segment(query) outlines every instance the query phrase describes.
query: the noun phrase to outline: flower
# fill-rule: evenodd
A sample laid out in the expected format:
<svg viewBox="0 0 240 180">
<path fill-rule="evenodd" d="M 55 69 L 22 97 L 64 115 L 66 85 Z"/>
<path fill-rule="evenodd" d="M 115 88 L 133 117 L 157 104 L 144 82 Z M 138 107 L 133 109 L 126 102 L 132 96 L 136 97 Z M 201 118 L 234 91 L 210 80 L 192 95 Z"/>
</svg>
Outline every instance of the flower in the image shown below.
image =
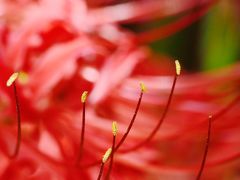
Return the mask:
<svg viewBox="0 0 240 180">
<path fill-rule="evenodd" d="M 0 65 L 1 69 L 0 78 L 0 106 L 1 110 L 0 127 L 0 179 L 80 179 L 97 179 L 100 164 L 96 163 L 112 144 L 111 127 L 112 121 L 116 121 L 119 125 L 117 138 L 122 137 L 126 131 L 132 117 L 140 91 L 138 87 L 139 82 L 145 82 L 148 90 L 144 95 L 137 117 L 126 139 L 114 156 L 114 162 L 111 176 L 117 179 L 175 178 L 190 179 L 195 177 L 200 166 L 207 132 L 207 118 L 209 114 L 213 115 L 212 133 L 207 161 L 205 165 L 205 177 L 218 179 L 223 176 L 237 176 L 239 150 L 239 133 L 240 125 L 237 120 L 239 116 L 239 64 L 215 74 L 185 74 L 179 77 L 171 106 L 159 132 L 142 147 L 131 152 L 127 150 L 138 142 L 142 142 L 155 127 L 164 110 L 175 73 L 174 67 L 168 57 L 161 57 L 161 65 L 152 61 L 153 57 L 150 50 L 142 44 L 156 38 L 166 37 L 188 25 L 202 16 L 215 1 L 209 0 L 203 1 L 199 4 L 191 0 L 154 1 L 126 2 L 118 5 L 116 1 L 100 1 L 96 3 L 92 1 L 56 0 L 22 1 L 1 1 L 0 47 Z M 11 74 L 17 71 L 22 75 L 16 83 L 20 105 L 22 133 L 21 147 L 16 158 L 10 158 L 16 144 L 15 101 L 11 88 L 6 87 L 6 83 Z M 176 21 L 152 31 L 136 34 L 120 26 L 123 23 L 128 23 L 144 21 L 176 15 L 181 13 L 186 14 Z M 86 91 L 90 92 L 86 102 L 86 118 L 83 156 L 81 160 L 80 166 L 76 166 L 79 149 L 80 134 L 82 127 L 82 111 L 81 94 Z M 198 11 L 190 13 L 188 11 L 196 6 Z"/>
</svg>

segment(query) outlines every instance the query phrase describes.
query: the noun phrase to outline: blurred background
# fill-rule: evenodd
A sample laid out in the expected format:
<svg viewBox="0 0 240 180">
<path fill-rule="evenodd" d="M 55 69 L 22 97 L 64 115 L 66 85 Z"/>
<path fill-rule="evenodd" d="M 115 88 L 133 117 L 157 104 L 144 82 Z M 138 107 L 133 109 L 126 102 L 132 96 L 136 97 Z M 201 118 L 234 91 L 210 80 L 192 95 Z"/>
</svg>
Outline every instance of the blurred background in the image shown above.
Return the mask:
<svg viewBox="0 0 240 180">
<path fill-rule="evenodd" d="M 168 55 L 176 59 L 177 58 L 181 59 L 184 68 L 190 71 L 204 71 L 223 67 L 232 64 L 240 59 L 240 0 L 221 0 L 211 7 L 209 12 L 199 20 L 191 25 L 166 38 L 149 43 L 149 45 L 155 53 Z M 144 31 L 150 28 L 156 27 L 172 21 L 175 17 L 170 17 L 163 20 L 156 20 L 152 22 L 127 25 L 127 27 L 135 31 Z"/>
</svg>

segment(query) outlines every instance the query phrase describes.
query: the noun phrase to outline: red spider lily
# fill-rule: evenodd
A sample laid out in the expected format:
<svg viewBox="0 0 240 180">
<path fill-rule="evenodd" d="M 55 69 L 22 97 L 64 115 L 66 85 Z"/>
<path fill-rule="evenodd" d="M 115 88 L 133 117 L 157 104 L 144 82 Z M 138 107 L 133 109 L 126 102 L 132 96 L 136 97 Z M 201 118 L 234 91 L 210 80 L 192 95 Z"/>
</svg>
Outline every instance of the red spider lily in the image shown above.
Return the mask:
<svg viewBox="0 0 240 180">
<path fill-rule="evenodd" d="M 131 148 L 137 144 L 144 141 L 156 126 L 165 108 L 175 74 L 174 67 L 167 57 L 161 57 L 161 64 L 156 64 L 152 62 L 151 52 L 140 44 L 147 41 L 168 36 L 200 18 L 215 1 L 209 0 L 202 1 L 184 0 L 144 1 L 136 2 L 132 1 L 119 4 L 115 1 L 102 1 L 96 4 L 91 1 L 58 0 L 22 1 L 1 1 L 0 34 L 0 110 L 0 175 L 1 179 L 97 179 L 102 155 L 112 144 L 111 125 L 113 120 L 119 123 L 119 129 L 116 139 L 118 143 L 128 127 L 136 106 L 139 93 L 138 82 L 143 81 L 149 89 L 144 96 L 135 121 L 125 141 L 114 154 L 113 165 L 110 176 L 116 179 L 154 179 L 158 178 L 169 179 L 195 179 L 201 164 L 207 132 L 208 122 L 208 115 L 212 114 L 212 128 L 211 139 L 204 171 L 202 176 L 206 178 L 219 179 L 219 177 L 238 177 L 240 149 L 239 135 L 240 125 L 238 121 L 239 117 L 239 84 L 240 66 L 237 65 L 221 71 L 216 76 L 215 72 L 206 74 L 185 74 L 179 77 L 173 99 L 166 118 L 157 134 L 140 148 L 130 152 Z M 6 87 L 6 83 L 11 74 L 16 71 L 21 71 L 22 75 L 16 83 L 20 105 L 22 122 L 21 127 L 22 137 L 20 150 L 16 158 L 10 158 L 14 150 L 17 135 L 16 124 L 15 99 L 11 88 Z M 158 33 L 143 32 L 137 35 L 121 27 L 120 23 L 142 22 L 176 15 L 181 15 L 179 19 L 153 31 Z M 86 103 L 86 116 L 83 151 L 79 166 L 75 166 L 79 153 L 79 144 L 82 127 L 82 107 L 80 96 L 86 90 L 90 93 Z M 122 13 L 122 9 L 127 10 Z"/>
</svg>

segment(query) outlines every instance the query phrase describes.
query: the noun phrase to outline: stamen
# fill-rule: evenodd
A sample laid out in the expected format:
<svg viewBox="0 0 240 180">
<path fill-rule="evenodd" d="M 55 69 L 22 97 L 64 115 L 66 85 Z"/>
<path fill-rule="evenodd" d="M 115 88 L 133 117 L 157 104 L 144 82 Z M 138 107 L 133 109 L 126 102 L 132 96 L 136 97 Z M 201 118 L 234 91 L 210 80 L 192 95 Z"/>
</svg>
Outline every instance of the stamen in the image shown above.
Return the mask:
<svg viewBox="0 0 240 180">
<path fill-rule="evenodd" d="M 107 180 L 110 178 L 111 170 L 112 172 L 113 161 L 115 150 L 116 137 L 118 129 L 117 127 L 117 123 L 114 121 L 112 124 L 113 141 L 112 144 L 112 151 L 111 156 L 110 163 L 106 178 Z"/>
<path fill-rule="evenodd" d="M 205 149 L 201 165 L 200 169 L 197 176 L 196 180 L 200 180 L 205 164 L 208 152 L 210 140 L 211 132 L 211 126 L 212 116 L 209 116 L 208 121 L 208 133 L 206 143 Z"/>
<path fill-rule="evenodd" d="M 103 173 L 104 166 L 106 162 L 111 154 L 112 150 L 112 148 L 109 148 L 105 153 L 102 159 L 102 160 L 99 173 L 97 180 L 100 180 Z"/>
<path fill-rule="evenodd" d="M 21 119 L 20 106 L 17 93 L 17 89 L 15 81 L 16 81 L 19 75 L 19 73 L 17 72 L 15 73 L 13 73 L 8 80 L 6 84 L 9 88 L 12 84 L 13 86 L 13 87 L 15 99 L 17 115 L 18 130 L 17 141 L 13 155 L 10 156 L 13 158 L 15 158 L 18 154 L 20 148 L 21 140 Z"/>
<path fill-rule="evenodd" d="M 130 131 L 135 120 L 140 106 L 143 94 L 146 90 L 146 88 L 144 84 L 142 83 L 140 83 L 141 91 L 140 95 L 136 108 L 135 112 L 130 123 L 126 132 L 123 137 L 122 137 L 120 141 L 117 145 L 115 149 L 116 152 L 117 150 L 122 144 L 125 140 Z"/>
<path fill-rule="evenodd" d="M 166 117 L 167 114 L 172 100 L 173 94 L 175 87 L 177 79 L 180 74 L 180 70 L 181 68 L 180 64 L 176 59 L 175 63 L 176 67 L 176 73 L 173 82 L 170 94 L 168 99 L 167 104 L 165 107 L 164 111 L 157 125 L 156 126 L 147 138 L 141 142 L 134 146 L 128 149 L 122 150 L 121 153 L 124 153 L 132 151 L 137 149 L 145 145 L 146 144 L 153 138 L 160 128 L 163 122 Z M 116 148 L 116 151 L 119 147 L 119 143 Z"/>
<path fill-rule="evenodd" d="M 226 113 L 230 110 L 238 103 L 240 99 L 240 95 L 239 95 L 233 99 L 228 105 L 218 112 L 216 114 L 212 115 L 212 119 L 211 122 L 214 122 L 216 120 L 221 116 Z M 83 166 L 80 167 L 82 168 L 89 168 L 97 165 L 102 162 L 99 160 L 97 161 L 95 161 L 91 163 L 87 164 Z M 125 153 L 128 152 L 129 149 L 124 149 L 126 150 L 121 151 L 121 153 Z M 116 153 L 116 149 L 115 147 L 115 151 Z"/>
<path fill-rule="evenodd" d="M 82 93 L 81 100 L 83 106 L 82 119 L 82 124 L 81 137 L 80 144 L 79 153 L 76 165 L 79 165 L 80 160 L 82 159 L 84 147 L 84 142 L 85 126 L 85 117 L 86 101 L 88 92 L 86 91 L 85 91 Z"/>
</svg>

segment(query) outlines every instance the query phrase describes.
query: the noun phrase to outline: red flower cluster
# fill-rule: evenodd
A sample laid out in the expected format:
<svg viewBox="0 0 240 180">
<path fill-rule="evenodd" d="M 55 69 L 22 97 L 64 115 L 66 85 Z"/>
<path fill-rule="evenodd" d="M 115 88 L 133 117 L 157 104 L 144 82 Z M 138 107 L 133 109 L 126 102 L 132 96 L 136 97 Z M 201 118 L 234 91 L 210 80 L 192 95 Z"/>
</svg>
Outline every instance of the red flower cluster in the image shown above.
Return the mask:
<svg viewBox="0 0 240 180">
<path fill-rule="evenodd" d="M 23 179 L 56 179 L 61 180 L 72 179 L 97 179 L 102 156 L 109 147 L 115 148 L 113 160 L 113 153 L 107 155 L 112 158 L 110 163 L 112 167 L 110 176 L 114 179 L 196 179 L 203 157 L 208 129 L 208 116 L 212 115 L 211 137 L 203 177 L 210 179 L 219 179 L 220 177 L 235 178 L 239 177 L 240 135 L 239 111 L 240 97 L 239 88 L 240 78 L 240 66 L 236 65 L 217 73 L 193 74 L 183 74 L 179 78 L 172 98 L 173 81 L 177 77 L 174 66 L 167 57 L 158 57 L 159 63 L 151 61 L 155 58 L 143 43 L 158 38 L 163 38 L 183 28 L 203 15 L 215 1 L 207 0 L 197 2 L 192 0 L 171 0 L 129 1 L 119 4 L 115 0 L 103 1 L 57 0 L 16 0 L 16 1 L 0 1 L 0 179 L 8 180 Z M 136 34 L 122 27 L 122 23 L 142 22 L 154 19 L 179 15 L 183 15 L 175 21 L 156 29 Z M 21 145 L 18 153 L 12 158 L 17 139 L 16 116 L 21 118 Z M 13 72 L 20 72 L 14 86 L 17 91 L 17 97 L 15 97 L 11 87 L 7 87 L 6 83 Z M 118 132 L 113 136 L 111 132 L 112 121 L 118 122 Z M 143 85 L 139 91 L 138 82 L 145 82 L 148 92 L 143 94 Z M 81 102 L 81 94 L 85 91 L 89 91 L 89 97 Z M 20 113 L 16 113 L 15 106 L 15 99 L 19 100 Z M 103 177 L 108 173 L 103 168 Z M 140 93 L 140 97 L 138 105 L 136 104 Z M 134 115 L 135 107 L 138 113 Z M 84 116 L 85 123 L 81 123 Z M 113 147 L 113 138 L 116 143 Z M 197 11 L 189 11 L 193 8 Z"/>
</svg>

